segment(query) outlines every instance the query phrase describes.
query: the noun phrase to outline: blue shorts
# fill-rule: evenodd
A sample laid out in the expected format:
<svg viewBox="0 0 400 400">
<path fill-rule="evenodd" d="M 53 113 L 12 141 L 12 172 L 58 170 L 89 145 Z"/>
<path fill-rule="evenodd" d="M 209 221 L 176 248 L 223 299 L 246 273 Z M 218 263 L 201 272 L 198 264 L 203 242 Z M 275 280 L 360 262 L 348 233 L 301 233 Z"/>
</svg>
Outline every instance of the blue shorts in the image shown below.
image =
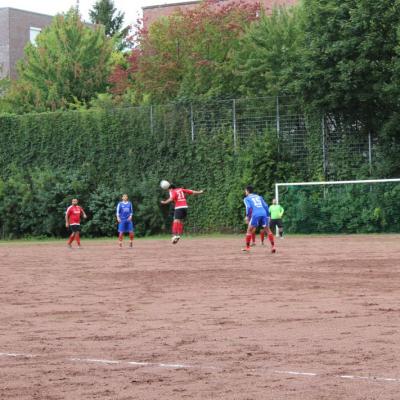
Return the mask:
<svg viewBox="0 0 400 400">
<path fill-rule="evenodd" d="M 264 227 L 268 226 L 268 222 L 269 218 L 266 216 L 259 216 L 255 215 L 251 217 L 250 224 L 253 227 Z"/>
<path fill-rule="evenodd" d="M 132 221 L 125 220 L 123 220 L 119 223 L 118 224 L 118 232 L 120 233 L 124 233 L 133 232 L 134 230 L 134 226 Z"/>
</svg>

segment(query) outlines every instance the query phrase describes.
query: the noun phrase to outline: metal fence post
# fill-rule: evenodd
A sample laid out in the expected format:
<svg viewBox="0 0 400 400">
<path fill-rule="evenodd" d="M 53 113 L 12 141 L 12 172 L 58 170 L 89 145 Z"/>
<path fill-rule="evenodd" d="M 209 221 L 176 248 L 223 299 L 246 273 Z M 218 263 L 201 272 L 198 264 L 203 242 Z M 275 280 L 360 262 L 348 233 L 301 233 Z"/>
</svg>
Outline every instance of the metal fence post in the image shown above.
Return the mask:
<svg viewBox="0 0 400 400">
<path fill-rule="evenodd" d="M 195 136 L 194 116 L 193 115 L 193 106 L 191 102 L 190 107 L 190 115 L 191 131 L 191 137 L 193 143 Z"/>
<path fill-rule="evenodd" d="M 279 141 L 280 133 L 280 119 L 279 102 L 279 96 L 276 96 L 276 127 L 278 139 Z"/>
<path fill-rule="evenodd" d="M 321 124 L 322 142 L 322 146 L 323 164 L 323 170 L 324 176 L 326 179 L 327 173 L 327 161 L 326 152 L 325 133 L 325 119 L 323 115 L 322 117 Z"/>
<path fill-rule="evenodd" d="M 236 101 L 237 100 L 233 99 L 232 107 L 233 129 L 233 133 L 234 149 L 236 152 L 237 144 L 237 132 L 236 115 Z"/>
<path fill-rule="evenodd" d="M 372 174 L 372 143 L 371 132 L 369 132 L 368 135 L 368 154 L 369 162 L 370 174 Z"/>
<path fill-rule="evenodd" d="M 153 107 L 151 104 L 150 109 L 150 124 L 151 134 L 153 134 L 154 130 L 153 114 Z"/>
</svg>

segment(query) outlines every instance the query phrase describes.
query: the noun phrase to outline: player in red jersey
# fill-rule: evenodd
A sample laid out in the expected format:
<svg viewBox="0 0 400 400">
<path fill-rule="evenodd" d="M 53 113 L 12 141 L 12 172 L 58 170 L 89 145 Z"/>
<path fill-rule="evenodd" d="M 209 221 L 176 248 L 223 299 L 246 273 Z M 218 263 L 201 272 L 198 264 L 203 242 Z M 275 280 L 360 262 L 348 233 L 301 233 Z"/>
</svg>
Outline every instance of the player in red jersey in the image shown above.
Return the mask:
<svg viewBox="0 0 400 400">
<path fill-rule="evenodd" d="M 187 211 L 188 207 L 185 195 L 195 195 L 202 194 L 204 190 L 197 191 L 183 188 L 179 188 L 172 184 L 169 187 L 169 193 L 170 197 L 166 200 L 160 202 L 165 205 L 174 202 L 175 206 L 174 217 L 172 228 L 172 243 L 175 244 L 178 242 L 183 232 L 184 221 L 187 215 Z"/>
<path fill-rule="evenodd" d="M 65 218 L 66 228 L 70 228 L 71 234 L 67 243 L 69 248 L 71 248 L 73 240 L 75 239 L 78 245 L 78 248 L 80 248 L 80 224 L 81 214 L 86 220 L 87 216 L 85 212 L 84 212 L 83 208 L 78 205 L 78 199 L 72 199 L 72 204 L 68 208 L 66 212 Z"/>
</svg>

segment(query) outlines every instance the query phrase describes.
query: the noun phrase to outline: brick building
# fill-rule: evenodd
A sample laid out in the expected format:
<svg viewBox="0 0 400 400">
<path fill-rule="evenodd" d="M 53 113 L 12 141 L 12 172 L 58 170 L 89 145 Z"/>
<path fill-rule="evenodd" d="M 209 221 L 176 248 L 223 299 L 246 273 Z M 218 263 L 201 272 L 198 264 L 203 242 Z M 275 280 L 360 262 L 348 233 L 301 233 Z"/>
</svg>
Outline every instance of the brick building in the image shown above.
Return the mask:
<svg viewBox="0 0 400 400">
<path fill-rule="evenodd" d="M 188 9 L 196 7 L 202 0 L 192 0 L 188 1 L 166 4 L 162 4 L 144 7 L 143 8 L 143 16 L 144 26 L 147 27 L 153 22 L 159 18 L 163 16 L 168 16 L 172 14 L 179 9 Z M 294 4 L 298 2 L 298 0 L 241 0 L 242 2 L 245 1 L 249 3 L 261 3 L 264 8 L 267 12 L 275 6 L 289 6 Z M 239 0 L 220 0 L 220 2 L 225 4 L 232 2 L 236 2 Z"/>
<path fill-rule="evenodd" d="M 33 42 L 40 31 L 51 23 L 53 18 L 52 16 L 11 8 L 0 8 L 0 78 L 8 77 L 12 78 L 16 78 L 16 64 L 19 59 L 23 58 L 24 48 L 29 41 Z"/>
</svg>

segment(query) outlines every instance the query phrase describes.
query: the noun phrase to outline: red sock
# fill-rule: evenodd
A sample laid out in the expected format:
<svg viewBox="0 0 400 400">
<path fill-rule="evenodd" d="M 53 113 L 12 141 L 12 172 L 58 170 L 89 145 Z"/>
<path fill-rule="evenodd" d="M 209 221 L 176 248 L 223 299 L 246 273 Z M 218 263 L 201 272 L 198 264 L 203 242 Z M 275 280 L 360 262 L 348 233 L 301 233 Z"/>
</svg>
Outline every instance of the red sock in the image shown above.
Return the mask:
<svg viewBox="0 0 400 400">
<path fill-rule="evenodd" d="M 177 234 L 177 221 L 174 220 L 172 226 L 172 234 L 175 235 Z"/>
<path fill-rule="evenodd" d="M 177 221 L 176 223 L 177 229 L 177 233 L 178 235 L 182 235 L 183 233 L 183 223 L 181 221 Z"/>
<path fill-rule="evenodd" d="M 274 246 L 274 236 L 271 231 L 270 233 L 269 231 L 268 236 L 268 238 L 272 246 Z"/>
<path fill-rule="evenodd" d="M 255 243 L 256 235 L 257 234 L 253 233 L 251 235 L 251 239 L 253 243 Z"/>
<path fill-rule="evenodd" d="M 75 239 L 77 242 L 78 246 L 80 246 L 80 233 L 78 232 L 77 231 L 75 235 Z"/>
<path fill-rule="evenodd" d="M 246 247 L 250 247 L 251 237 L 252 239 L 252 234 L 246 234 Z"/>
<path fill-rule="evenodd" d="M 73 241 L 75 237 L 74 233 L 73 235 L 72 233 L 69 237 L 68 244 L 70 245 Z"/>
<path fill-rule="evenodd" d="M 118 239 L 121 243 L 123 240 L 123 232 L 120 232 L 118 236 Z"/>
<path fill-rule="evenodd" d="M 134 239 L 134 234 L 135 233 L 131 232 L 129 234 L 130 241 L 133 241 Z"/>
<path fill-rule="evenodd" d="M 261 243 L 264 243 L 265 233 L 264 231 L 261 231 L 260 234 Z"/>
</svg>

